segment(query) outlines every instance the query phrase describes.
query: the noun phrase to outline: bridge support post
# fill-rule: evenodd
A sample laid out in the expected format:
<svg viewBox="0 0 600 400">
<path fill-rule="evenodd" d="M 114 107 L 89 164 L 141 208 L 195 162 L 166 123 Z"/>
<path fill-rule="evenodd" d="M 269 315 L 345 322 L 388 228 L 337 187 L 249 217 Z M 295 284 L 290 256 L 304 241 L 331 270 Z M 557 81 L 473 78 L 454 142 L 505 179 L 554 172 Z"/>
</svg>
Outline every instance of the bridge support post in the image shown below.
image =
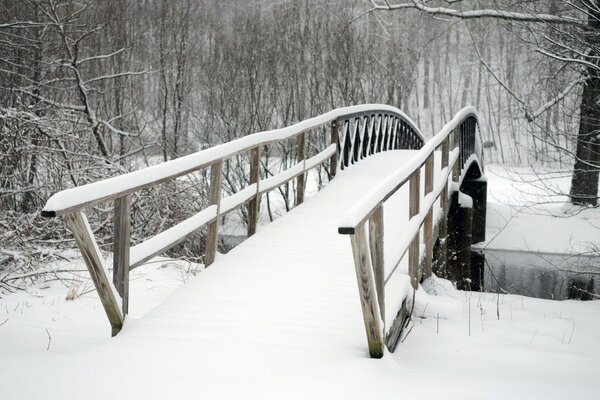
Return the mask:
<svg viewBox="0 0 600 400">
<path fill-rule="evenodd" d="M 471 262 L 472 227 L 473 213 L 472 205 L 469 197 L 458 192 L 452 193 L 448 217 L 447 259 L 446 272 L 445 276 L 456 282 L 458 290 L 471 290 L 470 282 L 471 274 L 470 268 Z"/>
<path fill-rule="evenodd" d="M 113 282 L 117 291 L 122 299 L 122 308 L 123 318 L 128 312 L 129 290 L 130 254 L 130 211 L 131 207 L 130 203 L 131 195 L 126 196 L 115 199 L 114 226 L 113 261 Z"/>
<path fill-rule="evenodd" d="M 486 227 L 486 216 L 487 194 L 487 182 L 484 176 L 484 178 L 463 181 L 461 188 L 462 192 L 470 196 L 473 200 L 472 236 L 472 243 L 477 243 L 485 241 Z"/>
</svg>

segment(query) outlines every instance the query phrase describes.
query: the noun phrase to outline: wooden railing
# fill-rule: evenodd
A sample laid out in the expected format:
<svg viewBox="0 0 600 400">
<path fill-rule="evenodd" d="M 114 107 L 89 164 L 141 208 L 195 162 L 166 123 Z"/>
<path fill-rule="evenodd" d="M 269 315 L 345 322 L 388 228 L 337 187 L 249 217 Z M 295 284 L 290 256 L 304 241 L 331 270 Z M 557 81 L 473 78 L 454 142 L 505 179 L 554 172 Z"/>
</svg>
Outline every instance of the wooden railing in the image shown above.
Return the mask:
<svg viewBox="0 0 600 400">
<path fill-rule="evenodd" d="M 396 346 L 405 314 L 395 309 L 396 318 L 387 326 L 385 307 L 385 287 L 408 252 L 408 270 L 413 290 L 417 290 L 421 277 L 429 277 L 432 273 L 433 246 L 438 237 L 445 239 L 447 232 L 446 218 L 449 206 L 449 181 L 459 183 L 461 172 L 470 160 L 476 160 L 481 168 L 483 163 L 477 114 L 473 108 L 469 107 L 460 111 L 438 134 L 421 146 L 410 162 L 402 166 L 389 178 L 365 194 L 347 213 L 346 218 L 339 224 L 338 233 L 350 235 L 363 315 L 370 355 L 374 358 L 382 358 L 385 345 L 392 350 Z M 383 204 L 408 182 L 409 186 L 409 220 L 402 237 L 397 243 L 391 266 L 384 266 L 384 217 Z M 437 151 L 441 152 L 439 171 L 440 180 L 434 181 L 435 155 Z M 438 200 L 441 211 L 437 221 L 433 221 L 434 206 Z M 420 245 L 421 230 L 425 248 L 421 259 Z M 425 182 L 421 193 L 421 173 L 423 169 Z"/>
<path fill-rule="evenodd" d="M 338 109 L 317 117 L 303 121 L 287 128 L 257 133 L 180 158 L 130 173 L 56 193 L 48 201 L 42 212 L 45 217 L 64 216 L 84 259 L 115 335 L 120 331 L 129 305 L 129 272 L 152 258 L 176 246 L 201 228 L 207 226 L 205 265 L 209 266 L 214 262 L 218 244 L 220 218 L 245 204 L 248 208 L 248 237 L 256 232 L 259 214 L 259 201 L 262 194 L 296 179 L 296 205 L 304 201 L 306 172 L 327 162 L 331 179 L 338 171 L 370 154 L 391 149 L 413 149 L 422 146 L 423 138 L 408 117 L 396 108 L 382 105 L 364 105 Z M 198 171 L 210 168 L 210 189 L 207 207 L 172 227 L 136 245 L 131 245 L 131 198 L 132 194 Z M 84 209 L 106 202 L 114 202 L 113 282 L 108 279 L 101 253 L 85 214 Z M 273 176 L 261 178 L 261 149 L 267 145 L 293 139 L 298 147 L 296 164 Z M 229 196 L 222 197 L 222 176 L 224 161 L 245 152 L 249 153 L 248 186 Z M 326 148 L 308 158 L 306 148 L 307 136 L 319 128 L 330 129 L 329 142 Z"/>
</svg>

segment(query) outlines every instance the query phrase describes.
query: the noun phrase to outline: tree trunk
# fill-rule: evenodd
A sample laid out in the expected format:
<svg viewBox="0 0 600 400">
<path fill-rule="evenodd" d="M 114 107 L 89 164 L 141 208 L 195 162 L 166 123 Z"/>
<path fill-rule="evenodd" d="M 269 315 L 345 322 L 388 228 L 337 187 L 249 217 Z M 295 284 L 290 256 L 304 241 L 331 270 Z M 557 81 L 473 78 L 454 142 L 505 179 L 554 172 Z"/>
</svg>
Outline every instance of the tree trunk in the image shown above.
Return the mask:
<svg viewBox="0 0 600 400">
<path fill-rule="evenodd" d="M 600 69 L 595 66 L 588 66 L 587 71 L 588 78 L 584 86 L 580 109 L 580 121 L 577 142 L 576 156 L 571 185 L 570 196 L 572 204 L 596 206 L 598 202 L 598 185 L 600 165 L 600 108 L 599 104 L 600 98 Z M 598 40 L 595 36 L 600 29 L 600 12 L 590 9 L 591 14 L 588 20 L 590 42 L 597 45 Z M 597 46 L 591 47 L 589 60 L 593 62 L 600 53 Z M 596 0 L 595 4 L 600 6 L 600 1 Z"/>
</svg>

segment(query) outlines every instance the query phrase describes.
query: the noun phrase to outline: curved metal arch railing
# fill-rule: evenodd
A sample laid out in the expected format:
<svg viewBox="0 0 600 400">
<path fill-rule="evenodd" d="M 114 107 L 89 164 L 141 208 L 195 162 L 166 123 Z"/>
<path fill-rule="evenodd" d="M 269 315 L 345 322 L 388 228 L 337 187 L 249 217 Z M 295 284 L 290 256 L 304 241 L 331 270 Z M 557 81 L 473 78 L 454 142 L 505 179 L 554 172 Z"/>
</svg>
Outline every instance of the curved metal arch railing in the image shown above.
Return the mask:
<svg viewBox="0 0 600 400">
<path fill-rule="evenodd" d="M 405 114 L 391 110 L 375 109 L 338 116 L 334 123 L 337 128 L 338 136 L 338 144 L 337 149 L 338 153 L 339 167 L 342 171 L 346 167 L 370 155 L 383 151 L 405 149 L 417 150 L 421 148 L 425 142 L 422 134 L 412 121 Z"/>
</svg>

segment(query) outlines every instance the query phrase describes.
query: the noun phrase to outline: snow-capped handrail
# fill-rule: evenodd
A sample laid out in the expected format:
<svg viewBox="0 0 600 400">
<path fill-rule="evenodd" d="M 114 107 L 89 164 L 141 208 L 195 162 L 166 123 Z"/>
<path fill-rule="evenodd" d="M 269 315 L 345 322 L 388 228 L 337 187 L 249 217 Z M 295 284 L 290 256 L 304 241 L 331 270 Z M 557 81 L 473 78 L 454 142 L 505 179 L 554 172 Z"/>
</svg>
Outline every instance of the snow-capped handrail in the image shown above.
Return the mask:
<svg viewBox="0 0 600 400">
<path fill-rule="evenodd" d="M 397 316 L 390 326 L 385 327 L 385 287 L 407 252 L 410 278 L 413 289 L 417 289 L 422 275 L 431 276 L 434 236 L 433 209 L 439 198 L 442 210 L 437 231 L 437 235 L 445 236 L 449 186 L 458 187 L 460 180 L 467 174 L 462 170 L 477 165 L 478 169 L 470 174 L 470 179 L 479 178 L 483 173 L 483 157 L 477 112 L 472 106 L 461 109 L 432 139 L 421 145 L 409 163 L 400 166 L 384 180 L 364 194 L 348 211 L 338 226 L 338 233 L 350 235 L 368 344 L 371 357 L 378 358 L 383 357 L 384 341 L 391 349 L 397 341 L 404 320 L 399 310 L 393 310 Z M 384 267 L 383 244 L 384 240 L 383 217 L 383 204 L 407 182 L 409 182 L 409 223 L 404 227 L 402 238 L 397 242 L 392 266 Z M 440 179 L 434 186 L 434 154 L 441 149 Z M 422 271 L 419 250 L 421 227 L 424 231 L 425 253 Z M 423 194 L 421 187 L 421 171 L 424 165 L 425 180 Z"/>
<path fill-rule="evenodd" d="M 52 217 L 80 210 L 96 204 L 139 191 L 191 173 L 207 167 L 221 160 L 233 157 L 239 153 L 250 150 L 255 147 L 294 138 L 303 132 L 308 131 L 335 121 L 341 121 L 360 114 L 364 115 L 375 111 L 395 114 L 418 132 L 412 120 L 400 110 L 394 107 L 380 104 L 367 104 L 336 109 L 322 115 L 305 120 L 288 127 L 256 133 L 182 157 L 136 171 L 59 192 L 50 197 L 42 211 L 42 215 L 46 217 Z"/>
<path fill-rule="evenodd" d="M 340 108 L 285 128 L 257 133 L 183 157 L 143 169 L 56 193 L 48 200 L 42 212 L 45 217 L 65 216 L 82 254 L 115 334 L 120 330 L 128 310 L 128 278 L 130 270 L 180 243 L 202 227 L 208 226 L 205 265 L 209 266 L 215 259 L 218 242 L 218 222 L 220 217 L 247 203 L 248 207 L 248 236 L 254 234 L 257 226 L 259 197 L 265 193 L 296 178 L 296 204 L 302 203 L 304 198 L 304 178 L 307 171 L 329 161 L 329 177 L 333 178 L 337 171 L 373 153 L 393 149 L 417 149 L 423 145 L 423 136 L 410 118 L 397 108 L 385 105 L 374 104 Z M 210 188 L 208 207 L 135 246 L 130 245 L 131 194 L 197 171 L 210 167 Z M 84 209 L 106 201 L 114 201 L 114 232 L 113 283 L 108 280 L 102 257 L 92 231 L 83 212 Z M 278 174 L 260 179 L 260 156 L 261 146 L 295 138 L 298 151 L 296 163 Z M 222 172 L 224 161 L 242 152 L 250 152 L 249 185 L 234 194 L 222 199 L 221 188 Z M 310 158 L 306 153 L 306 138 L 314 130 L 331 123 L 330 146 Z M 116 302 L 121 298 L 121 308 Z"/>
</svg>

